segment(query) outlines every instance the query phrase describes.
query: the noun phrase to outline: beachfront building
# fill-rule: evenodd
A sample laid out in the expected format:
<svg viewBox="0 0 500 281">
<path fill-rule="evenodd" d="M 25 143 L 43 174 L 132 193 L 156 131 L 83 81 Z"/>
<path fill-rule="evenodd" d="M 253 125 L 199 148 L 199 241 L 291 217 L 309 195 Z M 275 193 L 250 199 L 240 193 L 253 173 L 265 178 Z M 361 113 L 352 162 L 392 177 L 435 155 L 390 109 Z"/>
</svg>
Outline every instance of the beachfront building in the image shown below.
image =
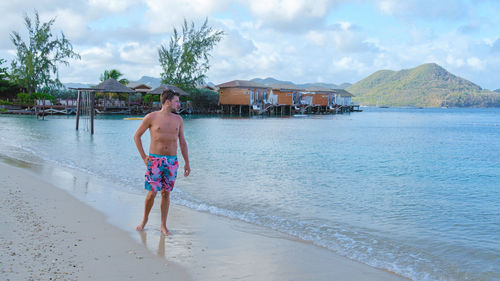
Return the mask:
<svg viewBox="0 0 500 281">
<path fill-rule="evenodd" d="M 130 97 L 130 103 L 136 107 L 145 105 L 144 104 L 144 96 L 153 88 L 150 86 L 142 83 L 134 82 L 129 82 L 126 86 L 136 92 L 136 94 L 131 94 Z"/>
<path fill-rule="evenodd" d="M 264 112 L 271 107 L 272 104 L 267 101 L 271 93 L 271 87 L 270 87 L 250 81 L 240 80 L 235 80 L 217 85 L 219 89 L 219 102 L 221 113 L 246 113 L 250 114 L 255 113 L 260 113 Z"/>
<path fill-rule="evenodd" d="M 337 102 L 338 105 L 343 106 L 351 106 L 352 100 L 353 95 L 347 91 L 343 89 L 335 89 L 335 98 Z"/>
<path fill-rule="evenodd" d="M 131 82 L 126 85 L 126 86 L 138 93 L 144 94 L 144 95 L 148 93 L 148 92 L 152 90 L 152 87 L 148 85 L 141 83 L 135 82 Z"/>
<path fill-rule="evenodd" d="M 354 95 L 343 89 L 335 89 L 335 98 L 337 106 L 339 107 L 342 112 L 345 112 L 360 111 L 359 107 L 361 105 L 352 103 L 352 98 Z"/>
<path fill-rule="evenodd" d="M 276 100 L 275 107 L 270 109 L 278 114 L 290 114 L 298 110 L 299 110 L 302 93 L 304 89 L 293 85 L 285 84 L 271 84 L 272 90 L 272 95 L 276 96 Z"/>
<path fill-rule="evenodd" d="M 302 94 L 301 101 L 301 112 L 308 113 L 322 113 L 335 112 L 337 111 L 336 102 L 335 90 L 317 86 L 306 89 Z"/>
<path fill-rule="evenodd" d="M 95 108 L 96 113 L 103 114 L 131 114 L 130 96 L 136 93 L 135 91 L 125 86 L 114 79 L 110 78 L 106 80 L 95 86 L 95 88 L 103 90 L 101 91 L 97 91 L 96 95 Z M 124 95 L 124 97 L 120 97 L 120 95 Z"/>
</svg>

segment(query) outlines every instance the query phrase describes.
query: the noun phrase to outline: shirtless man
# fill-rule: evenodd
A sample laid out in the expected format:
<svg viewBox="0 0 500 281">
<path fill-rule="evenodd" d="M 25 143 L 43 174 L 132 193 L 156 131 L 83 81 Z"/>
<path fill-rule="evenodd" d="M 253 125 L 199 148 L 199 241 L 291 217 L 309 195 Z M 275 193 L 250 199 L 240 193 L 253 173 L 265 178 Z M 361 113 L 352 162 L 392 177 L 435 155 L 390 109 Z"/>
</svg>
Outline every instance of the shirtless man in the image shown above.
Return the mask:
<svg viewBox="0 0 500 281">
<path fill-rule="evenodd" d="M 185 162 L 184 171 L 184 176 L 187 177 L 190 173 L 190 169 L 187 144 L 184 137 L 183 130 L 183 121 L 181 117 L 173 112 L 177 112 L 180 106 L 179 98 L 179 94 L 170 90 L 166 90 L 161 94 L 161 98 L 162 107 L 160 111 L 153 112 L 145 116 L 141 124 L 134 135 L 134 140 L 141 157 L 148 168 L 145 175 L 145 189 L 148 190 L 145 201 L 145 207 L 143 221 L 135 228 L 139 231 L 142 231 L 148 221 L 148 217 L 154 201 L 157 192 L 160 191 L 162 196 L 161 203 L 161 232 L 165 235 L 170 235 L 171 233 L 166 226 L 166 222 L 170 203 L 170 193 L 173 189 L 177 174 L 178 163 L 177 156 L 177 140 L 179 141 L 180 149 Z M 150 130 L 151 142 L 150 144 L 149 155 L 145 154 L 142 143 L 141 138 L 144 133 L 148 129 Z"/>
</svg>

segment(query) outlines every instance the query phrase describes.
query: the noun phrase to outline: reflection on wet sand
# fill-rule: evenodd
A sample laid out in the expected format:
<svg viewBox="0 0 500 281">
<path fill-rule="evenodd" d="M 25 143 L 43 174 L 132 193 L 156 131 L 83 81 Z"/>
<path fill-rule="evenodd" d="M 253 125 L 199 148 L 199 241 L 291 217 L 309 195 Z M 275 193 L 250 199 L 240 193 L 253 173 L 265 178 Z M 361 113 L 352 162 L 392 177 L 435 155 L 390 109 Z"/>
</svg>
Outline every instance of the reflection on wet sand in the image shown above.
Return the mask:
<svg viewBox="0 0 500 281">
<path fill-rule="evenodd" d="M 160 234 L 158 246 L 157 254 L 160 258 L 161 257 L 165 258 L 165 235 L 161 234 Z M 136 231 L 139 233 L 141 241 L 147 249 L 148 247 L 147 236 L 147 232 L 145 231 Z"/>
</svg>

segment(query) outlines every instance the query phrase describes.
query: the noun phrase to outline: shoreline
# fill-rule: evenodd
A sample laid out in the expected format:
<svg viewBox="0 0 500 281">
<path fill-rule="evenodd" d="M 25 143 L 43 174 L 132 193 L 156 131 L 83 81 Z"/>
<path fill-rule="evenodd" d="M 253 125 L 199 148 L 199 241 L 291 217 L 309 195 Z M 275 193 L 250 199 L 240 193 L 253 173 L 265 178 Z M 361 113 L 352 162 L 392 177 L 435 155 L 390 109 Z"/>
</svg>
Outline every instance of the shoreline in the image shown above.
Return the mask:
<svg viewBox="0 0 500 281">
<path fill-rule="evenodd" d="M 101 277 L 111 281 L 135 276 L 139 279 L 150 274 L 152 281 L 159 276 L 173 280 L 232 280 L 236 278 L 247 280 L 360 280 L 409 280 L 401 276 L 348 259 L 328 250 L 266 228 L 172 204 L 167 223 L 174 235 L 166 237 L 159 235 L 159 197 L 155 202 L 148 224 L 144 232 L 135 232 L 135 226 L 142 215 L 143 196 L 115 192 L 105 193 L 95 187 L 104 184 L 88 175 L 83 189 L 81 180 L 84 176 L 75 171 L 58 171 L 47 164 L 35 165 L 9 158 L 0 161 L 2 186 L 11 203 L 4 202 L 3 206 L 14 206 L 12 202 L 21 202 L 32 207 L 25 214 L 39 214 L 39 225 L 48 225 L 47 230 L 60 233 L 32 243 L 33 248 L 54 245 L 68 265 L 83 264 L 67 272 L 66 278 L 87 279 Z M 17 238 L 12 232 L 1 235 L 12 241 L 1 241 L 2 247 L 21 247 L 38 232 L 36 227 Z M 9 262 L 12 257 L 16 257 L 16 263 L 27 264 L 40 260 L 27 252 L 20 256 L 8 256 L 8 250 L 1 256 L 2 272 L 9 274 Z M 11 212 L 3 211 L 2 220 L 10 226 L 2 231 L 13 231 L 22 225 L 11 216 Z M 113 263 L 118 263 L 126 270 L 118 277 L 107 272 L 106 268 L 118 268 Z M 30 271 L 22 272 L 22 268 L 14 267 L 13 271 L 18 273 L 15 277 L 29 277 Z M 68 269 L 62 265 L 58 268 L 60 257 L 53 265 L 61 272 Z M 76 238 L 75 248 L 80 251 L 77 256 L 68 243 L 73 243 Z M 47 200 L 36 200 L 28 191 Z M 36 270 L 48 270 L 42 262 Z M 72 220 L 75 216 L 89 218 L 86 220 Z M 55 260 L 48 256 L 43 260 L 50 263 Z M 114 246 L 110 244 L 116 240 L 122 244 Z M 68 185 L 73 180 L 73 186 L 61 187 L 56 185 Z M 152 270 L 151 263 L 157 266 L 158 270 Z M 140 267 L 147 261 L 148 267 Z M 113 230 L 112 234 L 102 232 Z M 16 183 L 15 178 L 23 179 Z M 136 273 L 142 272 L 138 275 L 126 275 Z M 93 257 L 100 254 L 104 256 Z"/>
<path fill-rule="evenodd" d="M 7 280 L 59 279 L 68 280 L 118 280 L 131 279 L 162 280 L 167 276 L 175 280 L 191 280 L 187 272 L 175 263 L 160 259 L 136 242 L 124 231 L 108 223 L 104 215 L 81 202 L 72 196 L 22 168 L 0 162 L 0 174 L 2 197 L 0 206 L 2 223 L 0 245 L 1 250 L 0 259 L 1 274 Z"/>
</svg>

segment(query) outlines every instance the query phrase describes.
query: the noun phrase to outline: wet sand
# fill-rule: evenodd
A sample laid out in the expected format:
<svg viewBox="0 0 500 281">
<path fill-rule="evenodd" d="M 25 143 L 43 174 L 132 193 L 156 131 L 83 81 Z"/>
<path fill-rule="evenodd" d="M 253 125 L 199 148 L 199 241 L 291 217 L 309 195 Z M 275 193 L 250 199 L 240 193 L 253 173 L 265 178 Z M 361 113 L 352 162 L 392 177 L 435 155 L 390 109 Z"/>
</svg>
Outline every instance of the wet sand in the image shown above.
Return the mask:
<svg viewBox="0 0 500 281">
<path fill-rule="evenodd" d="M 75 184 L 70 188 L 63 187 L 70 184 L 67 173 L 45 166 L 24 165 L 20 161 L 9 165 L 0 161 L 0 174 L 2 198 L 0 204 L 1 213 L 0 272 L 7 279 L 16 280 L 57 278 L 63 280 L 124 280 L 335 280 L 408 280 L 392 273 L 350 260 L 325 249 L 272 230 L 239 221 L 213 215 L 172 204 L 167 225 L 174 235 L 166 237 L 159 234 L 159 195 L 155 201 L 148 225 L 143 233 L 133 230 L 141 218 L 144 197 L 124 192 L 100 192 L 98 187 L 105 184 L 94 179 L 86 179 L 84 191 Z M 87 176 L 70 170 L 72 181 L 77 183 Z"/>
</svg>

